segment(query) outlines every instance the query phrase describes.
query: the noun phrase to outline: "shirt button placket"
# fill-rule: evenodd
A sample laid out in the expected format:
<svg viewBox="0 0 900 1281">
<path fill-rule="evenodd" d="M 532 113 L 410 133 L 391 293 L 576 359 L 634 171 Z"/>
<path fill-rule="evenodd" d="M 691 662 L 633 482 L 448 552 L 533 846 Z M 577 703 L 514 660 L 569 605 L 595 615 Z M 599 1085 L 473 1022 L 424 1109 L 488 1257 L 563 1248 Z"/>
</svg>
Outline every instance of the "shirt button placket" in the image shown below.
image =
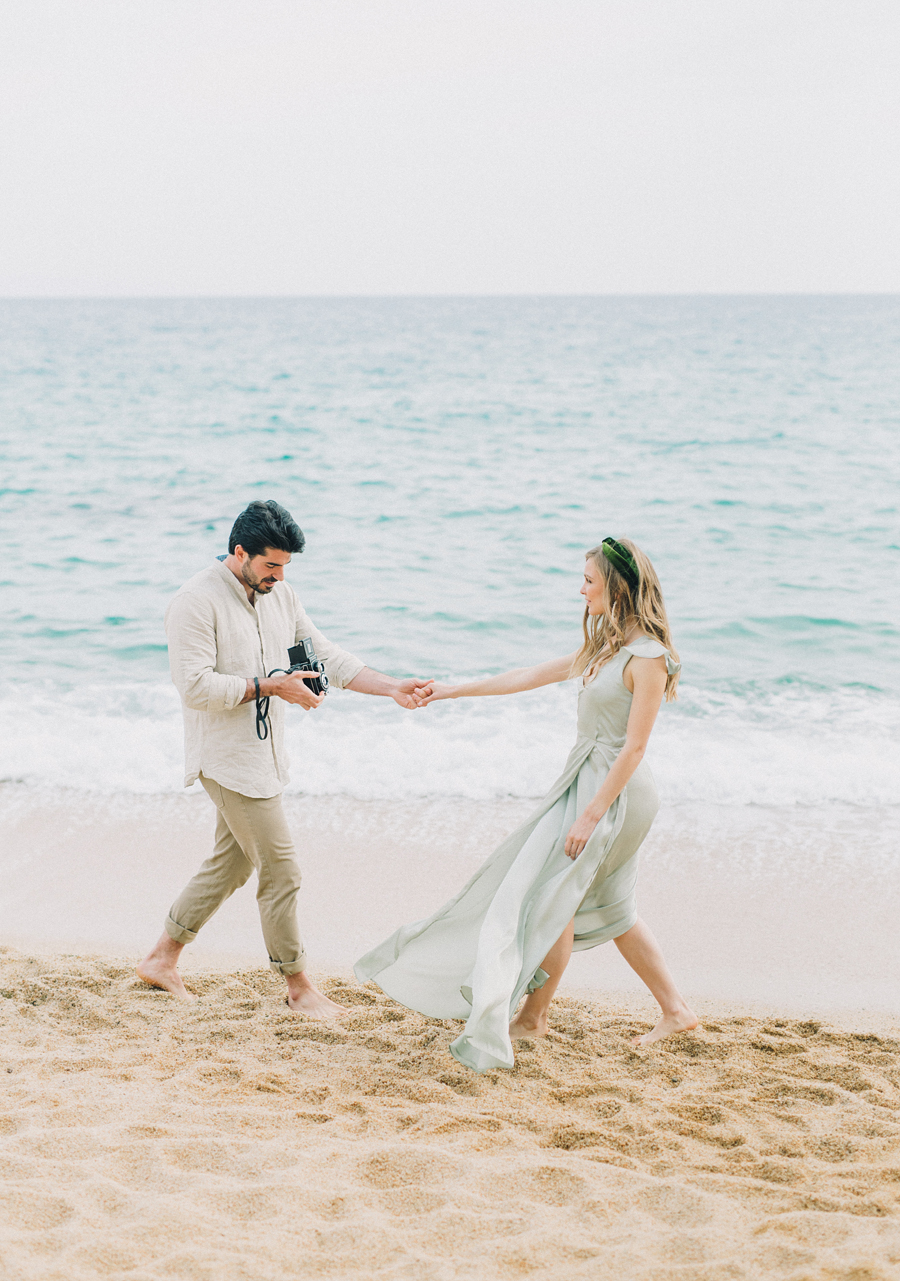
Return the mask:
<svg viewBox="0 0 900 1281">
<path fill-rule="evenodd" d="M 263 676 L 267 673 L 262 626 L 258 608 L 254 610 L 258 635 L 259 649 L 259 660 L 261 665 L 261 669 Z M 276 775 L 280 777 L 278 766 L 275 744 L 275 735 L 270 721 L 270 732 L 267 740 L 271 748 Z"/>
</svg>

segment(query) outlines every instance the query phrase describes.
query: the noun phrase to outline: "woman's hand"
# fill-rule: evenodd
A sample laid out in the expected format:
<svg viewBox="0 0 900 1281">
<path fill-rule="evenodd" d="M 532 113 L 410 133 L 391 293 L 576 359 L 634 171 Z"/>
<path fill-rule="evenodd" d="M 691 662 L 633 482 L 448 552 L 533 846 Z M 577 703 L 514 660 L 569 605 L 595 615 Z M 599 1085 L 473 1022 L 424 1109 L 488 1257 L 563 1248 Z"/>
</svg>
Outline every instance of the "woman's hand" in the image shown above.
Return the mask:
<svg viewBox="0 0 900 1281">
<path fill-rule="evenodd" d="M 431 680 L 422 680 L 413 678 L 394 682 L 396 687 L 390 695 L 398 705 L 409 710 L 417 709 L 425 705 L 432 684 Z"/>
<path fill-rule="evenodd" d="M 428 693 L 422 692 L 421 703 L 425 705 L 445 699 L 453 698 L 458 687 L 452 684 L 437 682 L 432 682 L 431 689 Z"/>
<path fill-rule="evenodd" d="M 565 845 L 564 853 L 574 861 L 583 850 L 603 815 L 602 813 L 598 815 L 586 809 L 579 817 L 569 830 Z"/>
</svg>

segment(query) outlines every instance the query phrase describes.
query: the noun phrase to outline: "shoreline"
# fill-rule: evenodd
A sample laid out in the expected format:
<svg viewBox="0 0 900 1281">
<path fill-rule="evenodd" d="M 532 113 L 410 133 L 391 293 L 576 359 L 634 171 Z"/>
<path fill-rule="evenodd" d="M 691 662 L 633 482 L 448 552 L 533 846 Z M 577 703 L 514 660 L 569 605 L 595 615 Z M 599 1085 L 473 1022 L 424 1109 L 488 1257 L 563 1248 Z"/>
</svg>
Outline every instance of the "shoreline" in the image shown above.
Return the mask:
<svg viewBox="0 0 900 1281">
<path fill-rule="evenodd" d="M 0 1067 L 0 1261 L 11 1281 L 80 1281 L 99 1276 L 143 1281 L 301 1277 L 465 1279 L 533 1275 L 555 1281 L 611 1275 L 642 1281 L 665 1277 L 784 1279 L 860 1275 L 886 1281 L 900 1263 L 900 1037 L 807 1019 L 753 1016 L 707 1002 L 700 1028 L 641 1050 L 629 1038 L 650 1025 L 651 1002 L 564 993 L 555 1004 L 547 1040 L 518 1043 L 516 1068 L 476 1075 L 458 1067 L 446 1048 L 459 1026 L 410 1013 L 369 985 L 332 974 L 322 985 L 352 1011 L 339 1025 L 314 1023 L 285 1010 L 280 979 L 261 967 L 211 971 L 188 967 L 200 1000 L 187 1006 L 140 983 L 129 963 L 95 956 L 27 956 L 2 947 L 0 954 L 3 1061 Z"/>
<path fill-rule="evenodd" d="M 642 849 L 638 886 L 638 909 L 658 938 L 679 986 L 691 1002 L 706 1000 L 842 1018 L 856 1010 L 899 1015 L 895 977 L 900 971 L 900 860 L 897 855 L 900 807 L 801 809 L 683 805 L 663 807 Z M 141 955 L 158 938 L 171 901 L 210 851 L 215 812 L 205 795 L 109 796 L 41 791 L 7 783 L 0 788 L 0 939 L 23 949 Z M 535 801 L 521 797 L 482 802 L 457 798 L 389 802 L 288 794 L 284 802 L 304 878 L 298 902 L 302 934 L 314 968 L 339 973 L 402 924 L 427 916 L 461 888 L 497 843 L 532 811 Z M 202 965 L 252 966 L 265 961 L 252 883 L 228 900 L 187 952 Z M 576 954 L 567 973 L 569 988 L 637 995 L 643 988 L 611 945 Z"/>
</svg>

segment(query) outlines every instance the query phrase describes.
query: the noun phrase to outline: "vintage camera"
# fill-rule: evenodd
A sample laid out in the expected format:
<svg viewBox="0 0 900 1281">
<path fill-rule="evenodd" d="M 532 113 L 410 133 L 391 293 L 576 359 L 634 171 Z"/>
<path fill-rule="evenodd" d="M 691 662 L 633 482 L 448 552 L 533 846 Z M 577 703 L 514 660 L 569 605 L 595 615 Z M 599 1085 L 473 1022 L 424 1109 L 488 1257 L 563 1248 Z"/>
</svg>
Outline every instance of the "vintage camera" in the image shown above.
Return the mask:
<svg viewBox="0 0 900 1281">
<path fill-rule="evenodd" d="M 326 692 L 329 684 L 323 664 L 317 657 L 311 638 L 307 637 L 298 644 L 289 648 L 288 653 L 290 664 L 289 672 L 303 671 L 319 673 L 317 679 L 309 680 L 304 682 L 308 689 L 315 695 Z"/>
<path fill-rule="evenodd" d="M 322 662 L 317 658 L 311 638 L 307 637 L 297 645 L 289 648 L 288 653 L 290 665 L 288 672 L 304 671 L 317 673 L 317 678 L 303 682 L 314 695 L 326 692 L 329 684 Z M 269 737 L 269 724 L 268 719 L 270 696 L 261 697 L 259 691 L 259 683 L 257 679 L 256 684 L 256 735 L 263 742 Z M 286 669 L 274 669 L 267 674 L 271 676 Z"/>
</svg>

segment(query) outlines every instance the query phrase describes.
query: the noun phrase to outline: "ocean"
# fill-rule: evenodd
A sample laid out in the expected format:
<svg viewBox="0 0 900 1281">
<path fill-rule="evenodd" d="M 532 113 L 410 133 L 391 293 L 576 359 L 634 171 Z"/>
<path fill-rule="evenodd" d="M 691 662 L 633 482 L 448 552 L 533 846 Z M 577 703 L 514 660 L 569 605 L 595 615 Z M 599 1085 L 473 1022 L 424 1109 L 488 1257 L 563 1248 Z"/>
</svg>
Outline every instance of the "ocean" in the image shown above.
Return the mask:
<svg viewBox="0 0 900 1281">
<path fill-rule="evenodd" d="M 287 574 L 321 631 L 382 671 L 451 679 L 501 671 L 570 652 L 580 644 L 582 553 L 608 535 L 633 537 L 658 568 L 683 671 L 678 703 L 663 707 L 648 753 L 666 811 L 720 833 L 726 810 L 742 828 L 780 813 L 809 832 L 860 831 L 877 815 L 880 866 L 895 848 L 900 775 L 900 620 L 898 616 L 900 425 L 900 299 L 889 297 L 530 298 L 0 301 L 0 506 L 4 619 L 0 644 L 0 780 L 18 796 L 59 794 L 106 806 L 182 792 L 181 713 L 168 673 L 162 613 L 178 585 L 224 551 L 233 517 L 253 498 L 275 498 L 290 510 L 308 538 Z M 315 714 L 291 714 L 292 794 L 376 803 L 507 802 L 541 795 L 557 775 L 573 738 L 574 686 L 570 684 L 511 698 L 457 702 L 407 714 L 390 702 L 334 690 Z M 875 857 L 862 835 L 852 858 Z"/>
</svg>

